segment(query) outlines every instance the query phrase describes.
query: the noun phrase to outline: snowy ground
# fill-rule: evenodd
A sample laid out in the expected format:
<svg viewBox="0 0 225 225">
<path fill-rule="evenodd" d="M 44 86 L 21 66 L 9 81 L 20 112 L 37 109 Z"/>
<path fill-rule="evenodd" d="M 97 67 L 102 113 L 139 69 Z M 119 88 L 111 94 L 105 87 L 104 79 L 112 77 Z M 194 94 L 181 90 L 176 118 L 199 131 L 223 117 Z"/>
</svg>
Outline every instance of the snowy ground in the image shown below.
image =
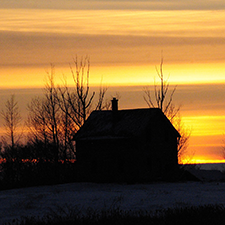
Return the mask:
<svg viewBox="0 0 225 225">
<path fill-rule="evenodd" d="M 225 183 L 211 183 L 189 182 L 187 183 L 166 183 L 144 184 L 127 185 L 111 184 L 76 183 L 51 186 L 33 187 L 29 188 L 1 191 L 0 192 L 0 224 L 10 221 L 21 216 L 41 216 L 48 212 L 51 209 L 55 210 L 58 206 L 65 207 L 68 205 L 72 205 L 83 211 L 89 207 L 91 207 L 96 210 L 104 208 L 104 209 L 118 206 L 122 209 L 127 210 L 129 209 L 134 210 L 142 209 L 147 210 L 153 210 L 171 207 L 193 205 L 216 204 L 221 204 L 225 205 Z"/>
</svg>

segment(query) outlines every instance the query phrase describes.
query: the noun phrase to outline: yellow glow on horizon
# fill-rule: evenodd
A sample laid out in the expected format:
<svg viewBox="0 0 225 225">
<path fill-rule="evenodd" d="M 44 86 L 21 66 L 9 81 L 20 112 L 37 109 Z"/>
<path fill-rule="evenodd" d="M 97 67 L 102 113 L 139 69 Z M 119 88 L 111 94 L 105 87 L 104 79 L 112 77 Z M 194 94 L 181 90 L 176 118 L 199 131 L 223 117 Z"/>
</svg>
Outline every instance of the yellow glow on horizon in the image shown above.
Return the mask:
<svg viewBox="0 0 225 225">
<path fill-rule="evenodd" d="M 138 65 L 132 66 L 128 65 L 122 66 L 116 65 L 118 66 L 92 66 L 90 70 L 90 86 L 99 86 L 101 82 L 107 86 L 131 86 L 142 85 L 140 86 L 152 85 L 156 82 L 158 85 L 158 79 L 156 69 L 157 65 Z M 225 83 L 225 68 L 224 64 L 215 64 L 168 64 L 164 65 L 164 75 L 171 85 L 194 84 L 210 84 Z M 28 67 L 0 68 L 0 84 L 1 88 L 24 87 L 41 87 L 44 85 L 47 72 L 50 72 L 50 65 L 39 67 L 40 68 Z M 68 85 L 74 85 L 69 65 L 67 66 L 60 67 L 56 65 L 55 72 L 57 80 L 57 83 L 62 83 L 64 74 L 68 80 Z"/>
<path fill-rule="evenodd" d="M 1 68 L 0 71 L 1 76 L 0 77 L 0 88 L 6 89 L 9 88 L 24 88 L 29 87 L 27 88 L 38 87 L 43 87 L 44 85 L 44 78 L 46 75 L 46 71 L 45 73 L 44 69 L 30 68 Z"/>
<path fill-rule="evenodd" d="M 33 67 L 26 67 L 4 68 L 0 68 L 0 88 L 6 89 L 9 88 L 42 88 L 45 86 L 47 79 L 48 73 L 51 73 L 51 69 L 50 65 L 48 65 L 41 67 L 37 68 Z M 64 80 L 64 76 L 65 77 L 68 83 L 68 85 L 72 85 L 74 83 L 70 71 L 69 66 L 66 68 L 56 68 L 55 71 L 55 82 L 57 85 L 59 84 L 63 85 Z"/>
<path fill-rule="evenodd" d="M 188 150 L 188 151 L 185 156 L 182 157 L 181 164 L 189 164 L 206 163 L 225 163 L 225 158 L 223 157 L 222 150 L 220 153 L 217 149 L 217 152 L 209 151 L 205 150 L 206 146 L 201 146 L 203 147 L 197 150 L 199 151 L 194 151 L 195 147 L 193 146 L 191 146 Z"/>
<path fill-rule="evenodd" d="M 164 70 L 169 72 L 165 72 L 165 77 L 168 73 L 169 75 L 169 82 L 172 84 L 202 84 L 225 83 L 225 67 L 224 63 L 216 63 L 210 62 L 212 63 L 202 63 L 194 64 L 196 63 L 184 64 L 165 64 L 164 68 L 166 69 Z"/>
<path fill-rule="evenodd" d="M 206 64 L 164 64 L 164 73 L 165 79 L 168 79 L 169 83 L 174 85 L 185 84 L 200 84 L 225 83 L 225 67 L 223 63 L 210 63 Z M 114 85 L 150 85 L 154 84 L 154 80 L 158 79 L 156 70 L 156 66 L 158 69 L 158 65 L 139 65 L 137 66 L 112 66 L 97 68 L 93 68 L 93 83 L 98 85 L 100 78 L 99 74 L 102 76 L 105 82 Z"/>
<path fill-rule="evenodd" d="M 201 116 L 189 116 L 191 117 L 186 116 L 182 117 L 182 119 L 185 125 L 186 125 L 192 129 L 192 136 L 210 136 L 221 135 L 224 133 L 225 127 L 225 116 L 220 116 L 205 115 Z"/>
<path fill-rule="evenodd" d="M 203 158 L 195 158 L 191 160 L 190 164 L 198 164 L 213 163 L 225 163 L 225 159 L 217 160 L 219 159 L 206 159 L 208 158 L 204 159 L 204 155 Z"/>
</svg>

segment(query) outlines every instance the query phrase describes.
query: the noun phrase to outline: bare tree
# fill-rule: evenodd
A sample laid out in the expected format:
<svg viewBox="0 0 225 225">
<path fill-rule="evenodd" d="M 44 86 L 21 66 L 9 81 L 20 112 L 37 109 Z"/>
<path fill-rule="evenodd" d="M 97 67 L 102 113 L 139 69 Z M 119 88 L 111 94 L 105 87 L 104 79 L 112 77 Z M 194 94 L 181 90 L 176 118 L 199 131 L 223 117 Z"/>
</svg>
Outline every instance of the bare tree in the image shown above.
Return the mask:
<svg viewBox="0 0 225 225">
<path fill-rule="evenodd" d="M 99 89 L 98 100 L 96 105 L 95 110 L 102 111 L 100 110 L 106 109 L 108 108 L 108 104 L 109 104 L 107 100 L 105 100 L 105 95 L 108 89 L 108 87 L 106 87 L 102 86 L 102 81 Z"/>
<path fill-rule="evenodd" d="M 40 140 L 44 145 L 45 150 L 51 145 L 53 156 L 52 154 L 53 160 L 57 162 L 61 151 L 61 141 L 62 131 L 61 127 L 62 119 L 61 110 L 58 104 L 58 94 L 57 90 L 55 86 L 54 77 L 54 73 L 55 73 L 53 64 L 51 67 L 51 72 L 47 74 L 47 79 L 44 91 L 44 97 L 40 98 L 34 98 L 28 105 L 29 114 L 27 124 L 30 131 L 30 140 L 34 143 Z"/>
<path fill-rule="evenodd" d="M 28 116 L 27 125 L 30 132 L 29 138 L 32 142 L 36 142 L 34 141 L 39 140 L 46 144 L 44 145 L 47 146 L 48 140 L 48 134 L 47 127 L 48 129 L 46 118 L 45 106 L 47 103 L 45 100 L 45 99 L 38 97 L 35 98 L 34 97 L 28 105 L 29 114 Z"/>
<path fill-rule="evenodd" d="M 177 130 L 180 134 L 181 136 L 178 142 L 177 151 L 178 149 L 178 161 L 179 163 L 183 163 L 183 158 L 186 158 L 185 161 L 186 162 L 191 159 L 192 155 L 187 156 L 187 150 L 191 133 L 191 130 L 185 127 L 182 121 L 182 119 L 180 115 L 180 106 L 178 107 L 177 108 L 173 102 L 173 97 L 176 90 L 175 86 L 170 92 L 168 79 L 165 79 L 165 77 L 163 71 L 163 59 L 162 57 L 159 69 L 157 67 L 156 70 L 157 74 L 160 80 L 160 85 L 154 84 L 154 97 L 152 97 L 151 92 L 151 90 L 147 87 L 144 88 L 144 96 L 143 96 L 145 101 L 150 108 L 160 108 Z"/>
<path fill-rule="evenodd" d="M 182 118 L 180 114 L 180 107 L 175 107 L 175 106 L 172 102 L 171 104 L 166 114 L 166 115 L 176 129 L 179 133 L 181 137 L 179 138 L 177 147 L 178 157 L 178 163 L 181 164 L 185 164 L 189 163 L 192 159 L 194 155 L 194 152 L 189 152 L 188 149 L 189 141 L 191 134 L 191 129 L 186 127 L 182 120 Z"/>
<path fill-rule="evenodd" d="M 5 132 L 5 136 L 3 136 L 3 142 L 12 149 L 18 144 L 21 139 L 22 135 L 22 132 L 19 132 L 19 128 L 21 124 L 21 117 L 18 105 L 18 103 L 15 99 L 15 95 L 11 95 L 10 99 L 7 100 L 5 104 L 5 108 L 1 111 L 1 115 L 4 121 Z"/>
<path fill-rule="evenodd" d="M 60 109 L 57 103 L 57 93 L 54 80 L 55 71 L 53 65 L 51 65 L 51 72 L 47 74 L 47 79 L 48 79 L 45 86 L 45 93 L 44 97 L 46 101 L 47 104 L 44 104 L 44 110 L 46 114 L 48 123 L 47 124 L 51 142 L 53 145 L 54 153 L 54 157 L 57 162 L 58 160 L 58 159 L 60 148 Z"/>
<path fill-rule="evenodd" d="M 96 93 L 90 91 L 89 79 L 90 77 L 90 60 L 88 56 L 84 57 L 79 60 L 77 56 L 74 60 L 75 69 L 70 65 L 71 72 L 74 82 L 74 87 L 69 89 L 65 82 L 64 88 L 60 90 L 62 102 L 61 100 L 61 108 L 66 114 L 66 108 L 71 108 L 67 112 L 69 117 L 71 118 L 76 125 L 77 130 L 83 125 L 87 118 L 93 110 L 101 110 L 105 108 L 105 104 L 104 99 L 108 88 L 101 85 L 100 84 L 98 99 L 95 107 L 93 107 L 94 99 Z"/>
<path fill-rule="evenodd" d="M 74 59 L 75 69 L 75 74 L 71 65 L 71 71 L 72 75 L 75 85 L 75 92 L 73 92 L 70 99 L 73 100 L 71 106 L 73 106 L 74 112 L 77 113 L 77 124 L 80 128 L 86 120 L 89 114 L 90 114 L 92 101 L 95 95 L 95 92 L 89 93 L 90 91 L 89 81 L 90 75 L 90 61 L 89 57 L 86 56 L 85 58 L 81 58 L 79 61 L 77 57 Z"/>
<path fill-rule="evenodd" d="M 39 140 L 45 144 L 46 149 L 50 142 L 54 146 L 55 152 L 55 157 L 59 156 L 64 158 L 68 156 L 74 156 L 74 149 L 72 143 L 73 137 L 77 130 L 82 126 L 93 109 L 100 110 L 104 108 L 104 99 L 107 88 L 100 86 L 99 95 L 97 100 L 96 107 L 92 107 L 94 102 L 95 92 L 91 92 L 89 84 L 90 68 L 90 61 L 88 57 L 82 58 L 79 61 L 77 57 L 74 59 L 75 71 L 70 65 L 71 73 L 74 83 L 74 87 L 68 87 L 66 79 L 65 78 L 62 85 L 56 86 L 54 80 L 55 71 L 53 65 L 51 65 L 51 72 L 47 74 L 47 80 L 43 98 L 34 98 L 28 106 L 29 112 L 28 124 L 33 142 Z"/>
<path fill-rule="evenodd" d="M 68 153 L 71 157 L 75 154 L 74 149 L 74 147 L 72 143 L 73 137 L 77 130 L 79 129 L 77 125 L 77 119 L 79 116 L 74 112 L 74 108 L 71 106 L 72 98 L 70 95 L 71 94 L 70 89 L 67 84 L 65 79 L 63 86 L 58 86 L 57 90 L 58 92 L 57 99 L 57 103 L 60 108 L 61 112 L 61 130 L 62 136 L 61 141 L 64 148 L 64 157 L 67 157 Z"/>
<path fill-rule="evenodd" d="M 169 84 L 167 79 L 166 81 L 163 71 L 163 57 L 161 60 L 160 66 L 159 70 L 156 66 L 156 71 L 158 76 L 160 80 L 160 85 L 158 86 L 155 82 L 154 89 L 154 98 L 151 97 L 151 92 L 147 86 L 144 90 L 145 93 L 144 98 L 144 99 L 150 108 L 160 108 L 166 115 L 168 111 L 170 115 L 171 113 L 171 109 L 170 107 L 172 106 L 172 110 L 173 114 L 170 116 L 174 117 L 179 110 L 179 108 L 176 110 L 174 110 L 174 105 L 173 107 L 172 104 L 173 96 L 177 87 L 173 88 L 172 92 L 169 94 L 168 95 L 169 88 Z"/>
</svg>

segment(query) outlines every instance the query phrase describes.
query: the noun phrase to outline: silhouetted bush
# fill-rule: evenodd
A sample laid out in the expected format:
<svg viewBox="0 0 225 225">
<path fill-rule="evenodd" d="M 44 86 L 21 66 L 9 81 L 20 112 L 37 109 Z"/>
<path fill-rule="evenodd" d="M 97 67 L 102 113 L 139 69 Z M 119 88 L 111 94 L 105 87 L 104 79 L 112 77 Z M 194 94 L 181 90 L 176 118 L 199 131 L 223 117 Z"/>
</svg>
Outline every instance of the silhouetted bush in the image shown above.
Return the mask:
<svg viewBox="0 0 225 225">
<path fill-rule="evenodd" d="M 34 186 L 45 185 L 57 184 L 61 183 L 76 182 L 76 163 L 69 162 L 63 163 L 60 162 L 56 164 L 51 162 L 33 163 L 34 162 L 8 161 L 2 164 L 2 177 L 0 181 L 0 190 L 14 188 Z"/>
<path fill-rule="evenodd" d="M 51 153 L 52 149 L 45 149 L 39 142 L 38 145 L 34 145 L 28 144 L 24 146 L 23 145 L 19 145 L 12 149 L 6 147 L 1 153 L 1 157 L 4 159 L 1 165 L 0 189 L 6 189 L 22 187 L 63 183 L 76 181 L 76 162 L 73 160 L 65 159 L 61 159 L 56 162 L 51 157 Z M 49 144 L 49 148 L 51 147 Z"/>
</svg>

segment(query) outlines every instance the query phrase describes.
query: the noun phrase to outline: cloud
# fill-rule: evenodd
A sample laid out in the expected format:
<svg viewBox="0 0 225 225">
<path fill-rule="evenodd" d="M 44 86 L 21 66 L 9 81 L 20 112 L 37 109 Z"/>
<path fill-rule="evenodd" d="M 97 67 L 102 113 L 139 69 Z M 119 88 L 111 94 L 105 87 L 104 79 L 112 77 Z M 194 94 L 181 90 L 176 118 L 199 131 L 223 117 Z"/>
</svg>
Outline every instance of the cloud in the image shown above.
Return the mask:
<svg viewBox="0 0 225 225">
<path fill-rule="evenodd" d="M 154 36 L 177 37 L 225 37 L 225 29 L 224 24 L 225 16 L 224 11 L 220 11 L 215 14 L 213 11 L 162 11 L 158 12 L 144 11 L 109 11 L 105 10 L 99 11 L 86 11 L 73 10 L 69 11 L 61 10 L 34 10 L 16 9 L 7 10 L 0 10 L 0 30 L 3 31 L 25 32 L 48 33 L 68 34 L 107 35 L 119 35 L 142 36 Z"/>
<path fill-rule="evenodd" d="M 225 9 L 225 4 L 223 0 L 188 0 L 190 1 L 182 0 L 169 0 L 171 1 L 165 0 L 144 0 L 140 1 L 134 0 L 129 1 L 125 0 L 113 0 L 109 1 L 105 0 L 82 0 L 84 1 L 76 0 L 26 0 L 1 0 L 1 8 L 28 8 L 51 9 L 77 9 L 81 10 L 86 9 L 90 10 L 103 9 L 109 9 L 135 10 L 139 9 L 140 10 L 218 10 Z"/>
<path fill-rule="evenodd" d="M 211 62 L 222 62 L 225 49 L 225 43 L 223 38 L 219 37 L 176 37 L 156 36 L 106 35 L 87 35 L 44 33 L 5 32 L 1 31 L 0 33 L 1 43 L 0 51 L 1 49 L 0 62 L 1 66 L 14 65 L 24 65 L 54 63 L 59 64 L 71 62 L 73 56 L 77 54 L 82 55 L 90 55 L 92 59 L 92 63 L 100 65 L 112 65 L 116 64 L 123 65 L 157 64 L 161 56 L 161 50 L 165 51 L 164 52 L 166 63 L 188 63 Z"/>
<path fill-rule="evenodd" d="M 205 115 L 220 116 L 224 116 L 225 107 L 224 103 L 224 99 L 225 93 L 224 84 L 196 84 L 192 85 L 178 85 L 175 96 L 175 101 L 180 104 L 182 105 L 182 110 L 184 110 L 186 116 L 194 116 Z"/>
</svg>

